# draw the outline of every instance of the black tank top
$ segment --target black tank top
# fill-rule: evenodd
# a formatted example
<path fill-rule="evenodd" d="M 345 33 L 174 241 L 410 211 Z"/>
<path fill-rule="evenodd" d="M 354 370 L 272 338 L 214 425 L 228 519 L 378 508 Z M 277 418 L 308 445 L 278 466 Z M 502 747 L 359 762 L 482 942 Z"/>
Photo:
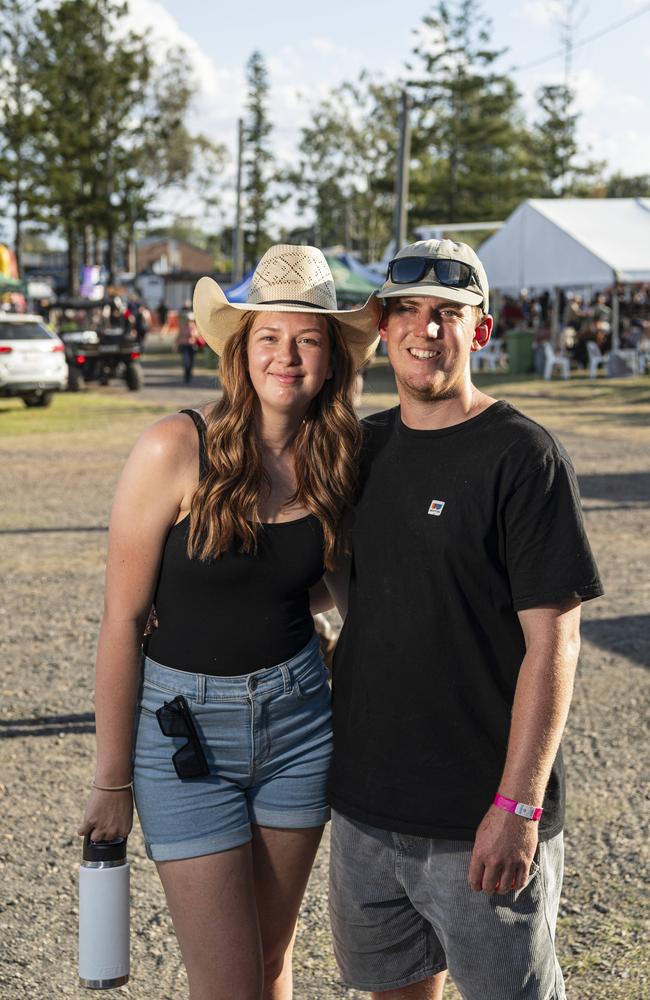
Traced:
<path fill-rule="evenodd" d="M 262 525 L 258 530 L 257 552 L 253 554 L 240 553 L 238 543 L 218 558 L 205 561 L 188 557 L 189 515 L 170 529 L 164 546 L 154 601 L 159 624 L 146 645 L 146 654 L 161 664 L 177 669 L 212 675 L 235 676 L 284 662 L 298 653 L 310 640 L 313 630 L 308 591 L 323 575 L 323 531 L 318 518 L 311 514 L 289 522 Z M 200 477 L 208 471 L 204 420 L 195 410 L 182 410 L 194 420 L 199 436 Z"/>

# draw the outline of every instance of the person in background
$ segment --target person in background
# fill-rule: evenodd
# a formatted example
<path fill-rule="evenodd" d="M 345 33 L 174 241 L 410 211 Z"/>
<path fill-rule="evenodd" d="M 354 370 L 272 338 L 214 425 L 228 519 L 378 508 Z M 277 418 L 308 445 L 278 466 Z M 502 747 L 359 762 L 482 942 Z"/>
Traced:
<path fill-rule="evenodd" d="M 165 332 L 165 330 L 167 323 L 169 310 L 164 300 L 161 300 L 158 306 L 157 311 L 160 329 L 161 333 Z"/>
<path fill-rule="evenodd" d="M 192 380 L 195 355 L 198 345 L 198 337 L 193 313 L 191 309 L 191 303 L 186 301 L 183 308 L 179 313 L 179 330 L 177 338 L 177 348 L 181 356 L 184 380 L 185 384 L 190 384 Z"/>
<path fill-rule="evenodd" d="M 134 312 L 134 325 L 140 351 L 143 351 L 145 339 L 149 329 L 149 321 L 148 312 L 141 302 L 136 304 Z"/>

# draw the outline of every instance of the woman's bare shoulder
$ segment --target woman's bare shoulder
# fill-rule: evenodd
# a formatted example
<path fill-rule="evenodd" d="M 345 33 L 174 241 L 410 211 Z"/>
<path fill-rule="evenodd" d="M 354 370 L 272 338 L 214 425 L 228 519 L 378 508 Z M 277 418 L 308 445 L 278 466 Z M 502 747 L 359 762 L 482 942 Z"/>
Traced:
<path fill-rule="evenodd" d="M 161 418 L 150 425 L 142 432 L 131 454 L 154 463 L 166 465 L 195 460 L 198 452 L 198 433 L 192 420 L 187 414 L 175 413 Z"/>

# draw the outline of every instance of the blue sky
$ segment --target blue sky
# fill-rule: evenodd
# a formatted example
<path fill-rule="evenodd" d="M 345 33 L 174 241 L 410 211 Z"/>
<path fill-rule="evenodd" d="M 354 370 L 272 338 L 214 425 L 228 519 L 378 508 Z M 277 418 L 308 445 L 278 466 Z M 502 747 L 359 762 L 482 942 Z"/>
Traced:
<path fill-rule="evenodd" d="M 307 119 L 309 103 L 346 79 L 354 79 L 362 68 L 398 77 L 412 47 L 412 32 L 432 5 L 422 0 L 330 0 L 316 5 L 300 0 L 254 0 L 244 3 L 201 0 L 130 0 L 132 23 L 150 36 L 154 50 L 164 51 L 165 43 L 177 42 L 187 47 L 200 89 L 194 103 L 192 126 L 228 146 L 234 155 L 236 120 L 243 112 L 245 92 L 244 66 L 252 50 L 259 49 L 267 61 L 271 85 L 270 113 L 276 127 L 274 144 L 281 159 L 292 159 L 300 125 Z M 581 114 L 579 137 L 593 157 L 607 160 L 612 170 L 650 174 L 650 4 L 643 0 L 585 0 L 578 8 L 575 38 L 579 41 L 643 10 L 647 12 L 574 51 L 572 80 Z M 517 4 L 503 0 L 485 0 L 482 10 L 492 22 L 493 47 L 508 48 L 502 67 L 523 66 L 560 49 L 559 27 L 554 16 L 561 0 L 522 0 Z M 528 118 L 535 118 L 534 92 L 541 84 L 563 81 L 563 58 L 559 56 L 535 67 L 514 73 Z"/>

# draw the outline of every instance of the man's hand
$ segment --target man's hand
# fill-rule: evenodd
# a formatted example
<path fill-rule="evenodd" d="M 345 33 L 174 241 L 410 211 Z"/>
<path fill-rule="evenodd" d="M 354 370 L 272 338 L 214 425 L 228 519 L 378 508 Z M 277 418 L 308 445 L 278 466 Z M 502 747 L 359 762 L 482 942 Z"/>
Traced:
<path fill-rule="evenodd" d="M 495 807 L 491 806 L 478 828 L 470 863 L 468 880 L 471 888 L 475 891 L 504 894 L 522 888 L 526 884 L 538 841 L 538 824 Z"/>

